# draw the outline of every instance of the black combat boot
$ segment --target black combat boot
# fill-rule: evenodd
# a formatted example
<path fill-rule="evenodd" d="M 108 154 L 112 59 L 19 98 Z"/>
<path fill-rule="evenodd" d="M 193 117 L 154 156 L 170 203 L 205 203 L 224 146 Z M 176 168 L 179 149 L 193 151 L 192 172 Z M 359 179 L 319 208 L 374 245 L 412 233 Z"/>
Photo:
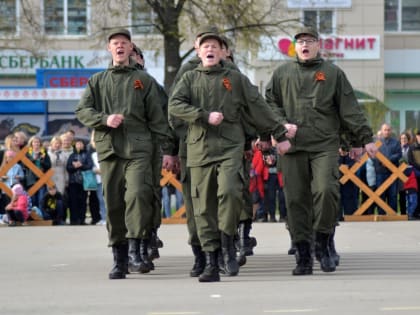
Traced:
<path fill-rule="evenodd" d="M 296 246 L 293 241 L 291 232 L 290 231 L 289 229 L 290 241 L 290 247 L 288 251 L 288 255 L 295 255 L 297 250 Z"/>
<path fill-rule="evenodd" d="M 157 233 L 156 234 L 156 243 L 158 248 L 162 248 L 164 247 L 164 243 L 163 242 L 159 237 Z"/>
<path fill-rule="evenodd" d="M 148 253 L 148 247 L 149 240 L 147 239 L 140 239 L 140 259 L 141 257 L 143 267 L 142 270 L 139 271 L 142 273 L 147 273 L 154 269 L 154 265 L 152 261 L 150 259 Z"/>
<path fill-rule="evenodd" d="M 330 236 L 328 245 L 331 257 L 332 257 L 336 266 L 339 266 L 340 259 L 340 255 L 337 252 L 335 246 L 335 239 L 334 241 L 335 233 L 335 227 L 334 230 L 332 234 Z"/>
<path fill-rule="evenodd" d="M 242 250 L 245 256 L 251 256 L 255 253 L 253 253 L 253 248 L 256 247 L 257 243 L 255 237 L 250 237 L 250 232 L 252 228 L 252 220 L 248 219 L 250 220 L 241 221 L 239 225 L 240 246 L 240 250 Z"/>
<path fill-rule="evenodd" d="M 287 253 L 289 254 L 287 255 L 295 255 L 297 250 L 297 249 L 293 241 L 290 242 L 290 247 Z"/>
<path fill-rule="evenodd" d="M 247 260 L 246 256 L 240 253 L 239 254 L 236 259 L 237 259 L 238 264 L 240 267 L 246 264 Z"/>
<path fill-rule="evenodd" d="M 288 218 L 287 216 L 284 218 L 285 222 L 285 226 L 289 233 L 290 239 L 290 247 L 288 251 L 288 255 L 295 255 L 297 251 L 296 245 L 294 243 L 291 231 L 290 230 L 288 222 Z"/>
<path fill-rule="evenodd" d="M 216 250 L 217 259 L 219 270 L 219 274 L 225 275 L 223 274 L 227 273 L 225 271 L 225 266 L 222 252 L 222 248 L 220 246 L 220 248 Z"/>
<path fill-rule="evenodd" d="M 159 249 L 158 251 L 159 245 L 159 241 L 160 241 L 157 235 L 157 230 L 155 229 L 153 229 L 150 234 L 149 244 L 148 249 L 148 253 L 150 260 L 154 260 L 160 258 Z"/>
<path fill-rule="evenodd" d="M 206 265 L 204 270 L 202 274 L 198 277 L 199 282 L 216 282 L 220 281 L 219 268 L 218 264 L 217 251 L 212 251 L 214 252 L 205 252 Z"/>
<path fill-rule="evenodd" d="M 239 239 L 239 243 L 238 241 L 239 247 L 239 255 L 237 259 L 239 265 L 241 266 L 245 264 L 246 262 L 246 256 L 252 256 L 253 254 L 253 247 L 255 247 L 257 243 L 255 238 L 249 236 L 251 228 L 252 222 L 252 220 L 245 220 L 240 222 L 238 227 Z"/>
<path fill-rule="evenodd" d="M 192 245 L 192 249 L 194 256 L 194 264 L 190 272 L 190 276 L 193 277 L 198 277 L 204 270 L 206 264 L 206 260 L 204 252 L 202 250 L 201 246 L 197 245 Z"/>
<path fill-rule="evenodd" d="M 295 268 L 292 273 L 294 275 L 308 275 L 312 274 L 313 270 L 313 266 L 311 256 L 311 246 L 309 242 L 305 241 L 300 241 L 295 244 L 297 250 L 295 255 L 296 257 L 296 262 L 297 264 Z"/>
<path fill-rule="evenodd" d="M 227 235 L 226 233 L 222 232 L 221 231 L 221 236 L 222 254 L 224 263 L 224 267 L 225 275 L 230 276 L 235 276 L 238 274 L 239 270 L 239 265 L 236 259 L 236 249 L 234 245 L 234 243 L 233 236 Z"/>
<path fill-rule="evenodd" d="M 328 244 L 329 244 L 330 234 L 316 232 L 315 239 L 315 248 L 316 258 L 320 263 L 320 264 L 322 271 L 327 272 L 334 272 L 336 268 L 336 265 L 330 252 Z"/>
<path fill-rule="evenodd" d="M 124 243 L 124 244 L 113 245 L 112 247 L 113 257 L 114 263 L 112 269 L 109 274 L 109 279 L 124 279 L 126 278 L 126 274 L 128 261 L 128 244 Z"/>
<path fill-rule="evenodd" d="M 141 272 L 141 270 L 144 270 L 144 264 L 141 258 L 140 253 L 140 239 L 129 238 L 128 243 L 128 271 L 136 273 Z"/>

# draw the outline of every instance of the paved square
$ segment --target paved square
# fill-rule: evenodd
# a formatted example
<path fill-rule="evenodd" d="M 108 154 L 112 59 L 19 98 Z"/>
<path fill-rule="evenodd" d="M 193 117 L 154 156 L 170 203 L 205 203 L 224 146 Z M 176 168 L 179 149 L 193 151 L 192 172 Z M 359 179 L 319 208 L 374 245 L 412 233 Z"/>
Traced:
<path fill-rule="evenodd" d="M 186 225 L 163 225 L 158 232 L 165 245 L 160 251 L 161 258 L 155 261 L 156 270 L 144 275 L 131 274 L 124 280 L 107 280 L 112 261 L 111 251 L 107 246 L 107 234 L 104 226 L 0 227 L 0 315 L 26 314 L 119 315 L 129 314 L 152 315 L 219 315 L 310 314 L 330 315 L 344 314 L 389 315 L 420 314 L 420 221 L 398 222 L 344 222 L 338 227 L 336 241 L 338 250 L 341 255 L 341 262 L 335 273 L 324 274 L 316 263 L 313 275 L 298 277 L 290 275 L 294 265 L 294 257 L 286 255 L 289 244 L 288 234 L 283 223 L 255 223 L 251 233 L 258 241 L 254 256 L 248 258 L 248 262 L 240 271 L 238 277 L 222 277 L 220 283 L 199 283 L 196 278 L 189 278 L 189 271 L 192 265 L 192 254 L 187 242 Z"/>

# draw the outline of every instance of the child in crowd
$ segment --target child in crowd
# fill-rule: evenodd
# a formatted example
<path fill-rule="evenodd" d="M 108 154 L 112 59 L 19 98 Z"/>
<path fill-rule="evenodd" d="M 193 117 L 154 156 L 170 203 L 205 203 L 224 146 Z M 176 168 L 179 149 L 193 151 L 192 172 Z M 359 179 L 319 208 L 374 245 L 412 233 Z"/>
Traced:
<path fill-rule="evenodd" d="M 253 206 L 253 219 L 256 220 L 257 218 L 257 214 L 262 211 L 263 206 L 264 192 L 264 182 L 263 178 L 264 164 L 263 155 L 256 141 L 253 141 L 252 145 L 253 153 L 253 157 L 251 165 L 250 176 L 250 185 L 249 190 L 251 194 L 252 198 Z"/>
<path fill-rule="evenodd" d="M 7 171 L 6 175 L 2 176 L 1 180 L 10 188 L 14 185 L 20 183 L 24 178 L 24 173 L 22 167 L 16 163 Z M 5 209 L 6 205 L 10 203 L 10 199 L 6 193 L 2 191 L 0 194 L 0 219 L 3 219 L 3 215 L 5 215 Z M 1 167 L 5 167 L 16 155 L 15 151 L 9 149 L 5 152 L 3 161 Z"/>
<path fill-rule="evenodd" d="M 414 214 L 418 204 L 417 195 L 418 187 L 416 178 L 413 166 L 409 165 L 405 171 L 404 170 L 404 174 L 408 177 L 408 180 L 404 183 L 403 188 L 403 189 L 406 193 L 406 206 L 408 217 L 409 220 L 413 220 L 415 219 Z"/>
<path fill-rule="evenodd" d="M 54 185 L 47 188 L 47 193 L 43 197 L 41 203 L 41 207 L 42 215 L 45 220 L 53 220 L 53 225 L 64 225 L 64 212 L 63 197 L 61 193 L 57 191 L 57 187 Z"/>
<path fill-rule="evenodd" d="M 261 213 L 259 217 L 259 221 L 264 222 L 268 222 L 268 216 L 270 216 L 269 221 L 272 222 L 277 222 L 275 214 L 277 205 L 276 199 L 279 188 L 279 182 L 277 166 L 277 155 L 275 147 L 272 147 L 269 151 L 263 152 L 264 170 L 263 169 L 264 191 L 264 206 L 263 213 Z"/>
<path fill-rule="evenodd" d="M 22 168 L 20 164 L 16 163 L 7 171 L 6 175 L 2 177 L 2 179 L 6 184 L 7 186 L 11 188 L 12 186 L 16 184 L 21 183 L 24 177 L 24 173 Z M 3 167 L 4 166 L 8 163 L 16 156 L 16 152 L 12 150 L 7 150 L 5 153 L 4 160 L 1 166 Z"/>
<path fill-rule="evenodd" d="M 14 226 L 23 224 L 27 220 L 28 216 L 28 199 L 21 184 L 15 184 L 12 188 L 13 195 L 10 203 L 6 206 L 6 210 L 9 220 L 9 226 Z"/>

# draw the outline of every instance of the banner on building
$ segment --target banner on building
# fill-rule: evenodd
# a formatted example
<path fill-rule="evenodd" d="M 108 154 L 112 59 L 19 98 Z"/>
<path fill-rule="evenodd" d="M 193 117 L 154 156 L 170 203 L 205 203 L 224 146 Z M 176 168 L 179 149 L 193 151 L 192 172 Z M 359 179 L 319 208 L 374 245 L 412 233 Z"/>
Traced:
<path fill-rule="evenodd" d="M 380 59 L 381 55 L 380 44 L 380 35 L 352 35 L 344 36 L 338 35 L 336 36 L 324 36 L 320 38 L 320 53 L 323 58 L 331 60 L 375 60 Z M 287 60 L 295 57 L 294 40 L 290 37 L 282 37 L 262 37 L 261 40 L 262 45 L 258 53 L 258 60 Z"/>
<path fill-rule="evenodd" d="M 352 4 L 352 0 L 288 0 L 287 5 L 289 9 L 322 9 L 327 8 L 331 9 L 340 8 L 351 8 Z"/>

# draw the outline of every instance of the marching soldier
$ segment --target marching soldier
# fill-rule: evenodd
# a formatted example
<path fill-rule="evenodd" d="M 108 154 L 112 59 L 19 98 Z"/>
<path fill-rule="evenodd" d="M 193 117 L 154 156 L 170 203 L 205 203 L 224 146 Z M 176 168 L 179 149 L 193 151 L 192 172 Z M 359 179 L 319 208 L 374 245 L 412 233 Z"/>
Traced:
<path fill-rule="evenodd" d="M 343 71 L 334 65 L 321 59 L 319 53 L 320 45 L 317 30 L 305 27 L 295 34 L 297 60 L 281 65 L 274 72 L 266 90 L 266 100 L 280 116 L 280 120 L 295 137 L 291 140 L 292 148 L 282 159 L 282 165 L 289 226 L 297 252 L 297 265 L 292 275 L 301 275 L 312 274 L 311 242 L 315 231 L 315 245 L 316 255 L 324 272 L 334 272 L 336 266 L 328 246 L 335 227 L 339 206 L 339 189 L 338 150 L 340 143 L 340 128 L 349 130 L 353 139 L 351 155 L 359 160 L 364 148 L 370 156 L 374 156 L 378 150 L 372 141 L 372 131 L 358 104 L 352 88 Z"/>
<path fill-rule="evenodd" d="M 243 203 L 244 168 L 242 163 L 246 132 L 240 120 L 245 119 L 251 121 L 260 133 L 268 136 L 272 133 L 278 141 L 277 149 L 283 155 L 291 145 L 285 136 L 286 131 L 259 93 L 257 88 L 250 83 L 247 77 L 238 72 L 225 67 L 221 64 L 223 40 L 217 33 L 207 33 L 200 38 L 198 54 L 202 63 L 195 69 L 184 74 L 174 89 L 169 101 L 169 114 L 188 123 L 188 130 L 186 138 L 187 150 L 187 166 L 190 170 L 191 178 L 191 193 L 195 218 L 199 240 L 206 257 L 206 266 L 199 278 L 199 282 L 212 282 L 220 280 L 217 254 L 221 246 L 226 273 L 232 276 L 237 275 L 239 270 L 233 238 L 236 232 Z"/>
<path fill-rule="evenodd" d="M 109 244 L 112 248 L 114 259 L 114 265 L 109 275 L 109 279 L 122 279 L 126 277 L 127 264 L 131 272 L 149 272 L 152 268 L 147 252 L 147 246 L 152 227 L 153 213 L 153 177 L 151 167 L 153 148 L 152 138 L 156 137 L 163 145 L 163 167 L 171 170 L 174 159 L 171 155 L 170 133 L 166 118 L 162 110 L 163 106 L 155 80 L 144 71 L 139 71 L 135 66 L 135 62 L 130 60 L 130 55 L 133 49 L 130 32 L 124 28 L 111 33 L 108 38 L 108 50 L 112 56 L 112 62 L 107 70 L 96 74 L 91 77 L 76 110 L 77 118 L 85 125 L 95 130 L 95 141 L 102 174 L 104 197 L 107 208 L 107 224 Z M 134 250 L 134 254 L 128 262 L 128 242 Z"/>

